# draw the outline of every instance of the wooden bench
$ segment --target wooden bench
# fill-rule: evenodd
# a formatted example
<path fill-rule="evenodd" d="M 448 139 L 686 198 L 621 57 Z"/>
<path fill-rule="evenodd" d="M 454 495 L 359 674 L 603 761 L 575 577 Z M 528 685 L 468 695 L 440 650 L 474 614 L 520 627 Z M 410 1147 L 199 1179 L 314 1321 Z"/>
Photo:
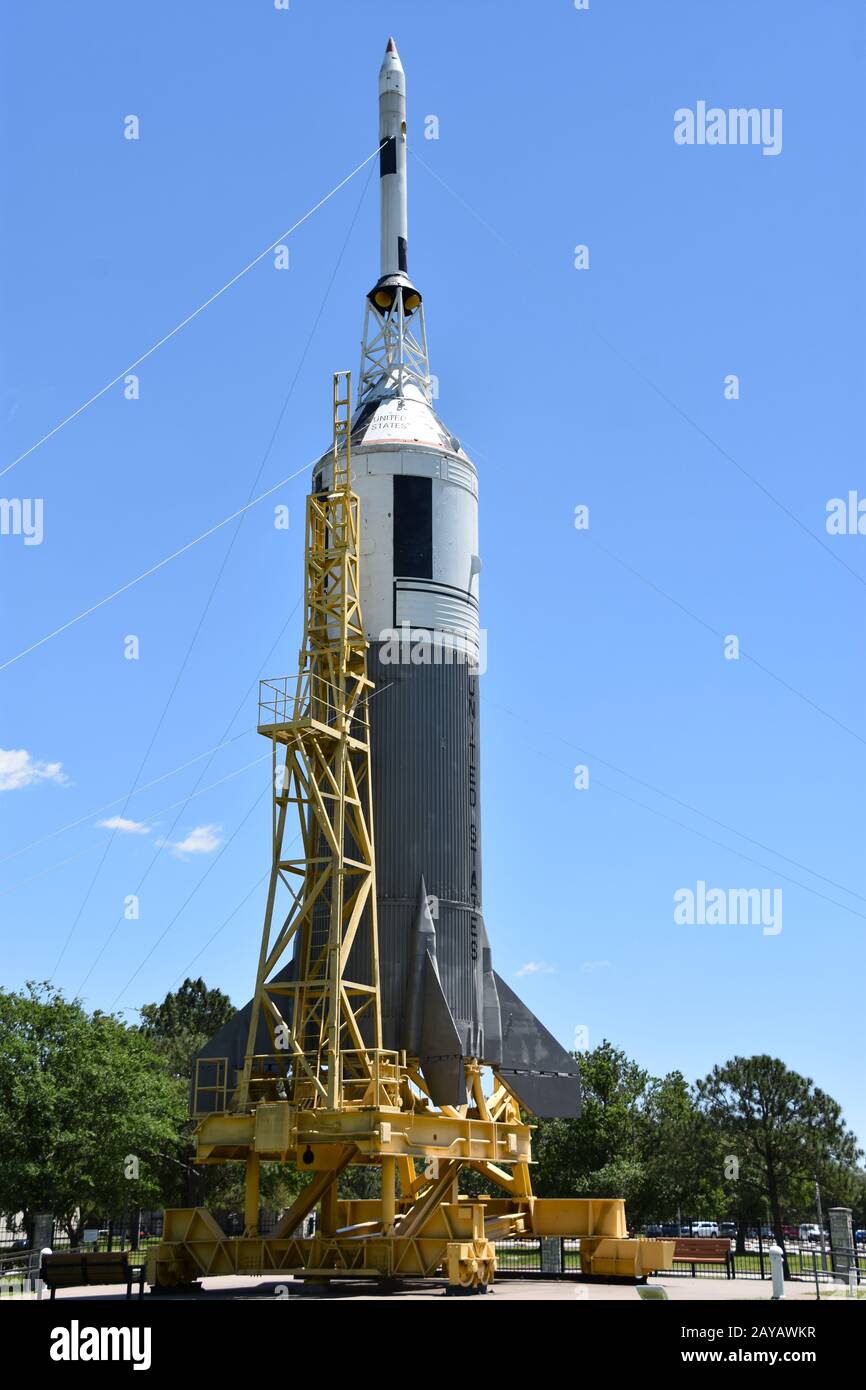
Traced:
<path fill-rule="evenodd" d="M 691 1264 L 693 1278 L 696 1273 L 695 1264 L 722 1264 L 726 1266 L 728 1278 L 734 1278 L 734 1263 L 730 1240 L 726 1238 L 698 1238 L 679 1238 L 675 1241 L 674 1262 L 685 1262 Z"/>
<path fill-rule="evenodd" d="M 139 1298 L 143 1297 L 144 1287 L 145 1264 L 131 1265 L 125 1251 L 88 1253 L 77 1251 L 42 1256 L 40 1276 L 45 1285 L 51 1289 L 51 1300 L 55 1297 L 56 1289 L 100 1285 L 126 1284 L 128 1299 L 132 1294 L 132 1284 L 137 1281 L 139 1285 Z"/>

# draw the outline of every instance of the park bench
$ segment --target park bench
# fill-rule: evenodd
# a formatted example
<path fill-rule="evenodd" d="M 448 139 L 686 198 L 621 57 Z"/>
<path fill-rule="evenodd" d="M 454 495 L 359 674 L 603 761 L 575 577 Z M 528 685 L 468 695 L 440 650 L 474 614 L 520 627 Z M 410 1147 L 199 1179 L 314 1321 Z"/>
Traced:
<path fill-rule="evenodd" d="M 133 1283 L 137 1281 L 139 1285 L 139 1298 L 143 1297 L 145 1269 L 144 1264 L 134 1265 L 130 1263 L 126 1252 L 89 1252 L 72 1251 L 43 1256 L 40 1274 L 42 1280 L 51 1290 L 51 1300 L 55 1297 L 56 1289 L 86 1286 L 125 1284 L 127 1288 L 127 1298 L 131 1297 Z"/>
<path fill-rule="evenodd" d="M 674 1248 L 674 1264 L 690 1264 L 692 1268 L 692 1278 L 695 1278 L 695 1265 L 722 1265 L 726 1267 L 729 1280 L 734 1278 L 734 1258 L 731 1248 L 731 1243 L 728 1239 L 716 1240 L 711 1236 L 696 1236 L 693 1240 L 683 1237 L 676 1241 Z"/>

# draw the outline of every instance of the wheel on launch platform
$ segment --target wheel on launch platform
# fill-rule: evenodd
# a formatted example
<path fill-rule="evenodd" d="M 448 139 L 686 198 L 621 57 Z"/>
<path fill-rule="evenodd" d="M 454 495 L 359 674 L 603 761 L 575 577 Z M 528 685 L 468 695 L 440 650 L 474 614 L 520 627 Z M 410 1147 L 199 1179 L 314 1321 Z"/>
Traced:
<path fill-rule="evenodd" d="M 483 1259 L 478 1261 L 478 1270 L 477 1283 L 482 1286 L 489 1287 L 493 1285 L 495 1276 L 495 1259 Z"/>
<path fill-rule="evenodd" d="M 458 1274 L 460 1286 L 464 1288 L 474 1287 L 479 1282 L 477 1261 L 473 1260 L 469 1261 L 461 1261 Z"/>

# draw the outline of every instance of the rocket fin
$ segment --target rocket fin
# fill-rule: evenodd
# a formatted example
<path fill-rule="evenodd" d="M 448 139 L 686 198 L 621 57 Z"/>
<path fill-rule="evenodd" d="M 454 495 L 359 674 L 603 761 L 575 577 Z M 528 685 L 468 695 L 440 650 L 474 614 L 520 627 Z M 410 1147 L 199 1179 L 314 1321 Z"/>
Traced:
<path fill-rule="evenodd" d="M 430 1089 L 431 1098 L 436 1105 L 460 1105 L 466 1103 L 466 1085 L 461 1042 L 433 960 L 428 953 L 424 959 L 423 976 L 423 1020 L 419 1049 L 422 1073 Z"/>
<path fill-rule="evenodd" d="M 574 1057 L 563 1048 L 498 974 L 493 973 L 501 1010 L 502 1028 L 502 1060 L 496 1071 L 525 1107 L 539 1118 L 580 1118 L 581 1100 L 578 1064 Z"/>
<path fill-rule="evenodd" d="M 482 969 L 482 1002 L 483 1056 L 488 1065 L 497 1066 L 502 1060 L 502 1027 L 500 1003 L 497 990 L 495 974 L 492 964 L 492 952 L 483 919 L 481 920 Z"/>
<path fill-rule="evenodd" d="M 441 983 L 436 955 L 436 932 L 423 874 L 419 881 L 418 898 L 410 943 L 404 1018 L 405 1046 L 410 1055 L 417 1056 L 434 1105 L 457 1105 L 465 1103 L 466 1093 L 462 1043 Z"/>
<path fill-rule="evenodd" d="M 430 908 L 424 876 L 420 877 L 416 910 L 409 950 L 409 966 L 407 974 L 405 1009 L 405 1047 L 413 1055 L 420 1055 L 424 1010 L 425 961 L 428 957 L 436 958 L 436 943 L 435 928 Z"/>

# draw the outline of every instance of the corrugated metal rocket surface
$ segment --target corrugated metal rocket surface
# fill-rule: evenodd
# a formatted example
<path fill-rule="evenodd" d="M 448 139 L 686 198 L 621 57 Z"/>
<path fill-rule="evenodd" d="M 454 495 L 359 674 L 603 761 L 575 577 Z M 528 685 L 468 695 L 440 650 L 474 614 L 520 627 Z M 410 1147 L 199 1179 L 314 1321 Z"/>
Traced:
<path fill-rule="evenodd" d="M 479 614 L 478 480 L 473 462 L 434 410 L 422 296 L 409 277 L 407 205 L 405 75 L 392 38 L 379 74 L 381 239 L 379 278 L 367 296 L 358 403 L 351 429 L 352 486 L 361 501 L 361 604 L 369 646 L 368 671 L 375 684 L 370 709 L 383 1044 L 418 1058 L 432 1098 L 437 1105 L 466 1103 L 465 1062 L 473 1058 L 493 1066 L 516 1096 L 536 1115 L 576 1116 L 580 1105 L 577 1064 L 494 971 L 482 910 L 479 688 L 484 649 Z M 204 1051 L 209 1055 L 242 1056 L 246 1032 L 232 1021 Z M 332 459 L 327 453 L 314 468 L 313 491 L 330 488 Z"/>

